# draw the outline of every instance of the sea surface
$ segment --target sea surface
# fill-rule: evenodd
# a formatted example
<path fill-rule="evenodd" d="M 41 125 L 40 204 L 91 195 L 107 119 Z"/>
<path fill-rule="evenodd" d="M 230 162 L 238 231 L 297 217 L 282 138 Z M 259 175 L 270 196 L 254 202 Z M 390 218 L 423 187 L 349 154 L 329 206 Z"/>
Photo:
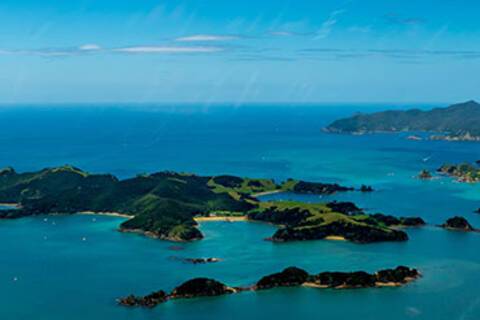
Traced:
<path fill-rule="evenodd" d="M 266 224 L 214 222 L 202 223 L 200 227 L 206 238 L 196 243 L 176 244 L 115 231 L 123 218 L 99 216 L 45 216 L 0 222 L 0 319 L 12 320 L 35 319 L 43 320 L 128 319 L 266 319 L 381 319 L 480 320 L 480 234 L 451 232 L 435 227 L 454 215 L 463 215 L 475 226 L 480 227 L 480 216 L 472 211 L 480 207 L 480 185 L 462 184 L 445 177 L 425 182 L 414 178 L 421 169 L 436 170 L 441 164 L 480 160 L 480 143 L 406 140 L 407 134 L 386 134 L 355 136 L 326 134 L 320 130 L 331 121 L 360 111 L 365 112 L 394 108 L 431 107 L 427 105 L 394 106 L 390 105 L 228 106 L 71 105 L 43 106 L 0 106 L 0 167 L 11 166 L 20 172 L 67 164 L 71 164 L 94 173 L 112 173 L 123 179 L 140 173 L 171 170 L 209 175 L 222 174 L 273 178 L 278 181 L 290 178 L 339 183 L 358 187 L 362 184 L 372 185 L 376 191 L 372 193 L 344 193 L 326 197 L 277 194 L 263 199 L 292 199 L 310 202 L 341 200 L 353 201 L 371 213 L 381 212 L 401 216 L 422 216 L 429 224 L 428 228 L 408 229 L 409 242 L 360 245 L 345 242 L 327 241 L 276 244 L 263 240 L 273 234 L 275 227 Z M 367 289 L 345 291 L 298 288 L 243 293 L 226 297 L 172 301 L 152 309 L 130 309 L 117 306 L 114 299 L 131 293 L 142 295 L 161 289 L 169 290 L 187 279 L 202 276 L 212 277 L 230 285 L 251 285 L 262 276 L 295 265 L 311 272 L 367 270 L 372 272 L 400 264 L 419 268 L 423 275 L 420 280 L 401 288 Z M 191 265 L 180 262 L 178 257 L 219 257 L 223 262 L 207 265 Z"/>

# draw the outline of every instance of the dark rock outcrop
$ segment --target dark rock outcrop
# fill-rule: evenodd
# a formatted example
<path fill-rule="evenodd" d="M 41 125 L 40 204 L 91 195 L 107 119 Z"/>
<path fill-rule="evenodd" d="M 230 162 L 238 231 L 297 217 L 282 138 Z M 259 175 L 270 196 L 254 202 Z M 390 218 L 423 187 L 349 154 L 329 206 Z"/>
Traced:
<path fill-rule="evenodd" d="M 418 177 L 419 179 L 424 180 L 428 180 L 433 178 L 432 174 L 427 170 L 423 170 L 419 173 Z"/>
<path fill-rule="evenodd" d="M 446 229 L 448 229 L 462 231 L 467 231 L 467 232 L 476 230 L 472 227 L 472 226 L 466 219 L 462 217 L 457 216 L 447 220 L 444 224 L 440 226 Z"/>
<path fill-rule="evenodd" d="M 165 292 L 161 290 L 150 294 L 146 296 L 142 297 L 137 297 L 133 295 L 127 296 L 128 297 L 118 299 L 118 303 L 121 305 L 131 307 L 135 307 L 137 306 L 150 308 L 154 307 L 163 302 L 167 301 L 168 296 Z"/>
<path fill-rule="evenodd" d="M 360 187 L 360 191 L 363 192 L 372 192 L 374 191 L 373 187 L 365 185 L 363 185 Z"/>
<path fill-rule="evenodd" d="M 284 287 L 297 286 L 301 285 L 307 281 L 309 274 L 304 270 L 294 267 L 289 267 L 281 272 L 269 275 L 264 277 L 257 282 L 255 288 L 259 290 L 269 289 L 277 287 Z"/>
<path fill-rule="evenodd" d="M 185 258 L 181 260 L 187 263 L 194 264 L 203 264 L 212 263 L 216 263 L 221 261 L 221 259 L 215 258 Z"/>

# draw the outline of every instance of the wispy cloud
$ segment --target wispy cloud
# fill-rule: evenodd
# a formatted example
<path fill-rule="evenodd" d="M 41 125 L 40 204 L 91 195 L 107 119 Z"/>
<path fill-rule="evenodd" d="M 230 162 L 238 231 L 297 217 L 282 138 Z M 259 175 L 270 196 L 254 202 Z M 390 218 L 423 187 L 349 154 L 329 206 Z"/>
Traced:
<path fill-rule="evenodd" d="M 232 35 L 217 35 L 201 34 L 197 34 L 199 35 L 194 35 L 176 38 L 175 41 L 180 42 L 209 42 L 228 41 L 236 40 L 240 39 L 240 36 Z"/>
<path fill-rule="evenodd" d="M 136 54 L 188 54 L 215 53 L 225 51 L 226 47 L 212 46 L 136 46 L 113 48 L 104 48 L 96 44 L 85 44 L 77 47 L 69 48 L 56 48 L 34 49 L 0 49 L 0 55 L 16 55 L 37 56 L 49 58 L 64 57 L 87 55 L 97 53 L 113 53 Z"/>
<path fill-rule="evenodd" d="M 194 46 L 190 47 L 191 46 L 134 46 L 130 47 L 111 49 L 115 52 L 139 54 L 144 53 L 164 53 L 168 54 L 183 53 L 212 53 L 224 51 L 225 49 L 221 47 Z"/>
<path fill-rule="evenodd" d="M 97 51 L 102 50 L 102 47 L 96 44 L 85 44 L 80 46 L 77 48 L 81 51 Z"/>
<path fill-rule="evenodd" d="M 328 37 L 332 31 L 334 26 L 337 24 L 338 20 L 338 16 L 345 12 L 343 11 L 345 10 L 337 10 L 332 12 L 329 16 L 327 20 L 325 20 L 319 30 L 317 30 L 316 34 L 315 39 L 323 39 Z"/>

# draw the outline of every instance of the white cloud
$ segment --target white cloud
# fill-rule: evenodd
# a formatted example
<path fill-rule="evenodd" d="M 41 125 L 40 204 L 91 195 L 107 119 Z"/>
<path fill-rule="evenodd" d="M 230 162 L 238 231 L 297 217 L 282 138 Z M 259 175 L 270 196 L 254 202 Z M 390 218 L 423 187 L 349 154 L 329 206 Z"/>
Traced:
<path fill-rule="evenodd" d="M 213 46 L 137 46 L 114 48 L 102 48 L 101 46 L 94 44 L 87 44 L 72 48 L 65 48 L 25 49 L 18 50 L 16 49 L 4 49 L 0 48 L 0 55 L 22 55 L 48 57 L 58 57 L 79 56 L 97 52 L 112 53 L 141 54 L 184 54 L 207 53 L 215 53 L 225 51 L 225 47 Z"/>
<path fill-rule="evenodd" d="M 179 53 L 212 53 L 224 51 L 224 48 L 218 47 L 204 47 L 200 46 L 190 47 L 182 46 L 184 47 L 178 46 L 137 46 L 135 47 L 129 47 L 113 49 L 112 51 L 116 52 L 129 53 L 166 53 L 170 54 Z"/>
<path fill-rule="evenodd" d="M 100 46 L 96 44 L 85 44 L 80 46 L 77 48 L 81 51 L 97 51 L 102 49 L 101 46 Z"/>
<path fill-rule="evenodd" d="M 182 37 L 175 39 L 175 41 L 180 42 L 206 42 L 223 41 L 227 41 L 236 40 L 240 38 L 238 36 L 228 35 L 213 35 L 201 34 L 199 35 L 195 35 Z"/>

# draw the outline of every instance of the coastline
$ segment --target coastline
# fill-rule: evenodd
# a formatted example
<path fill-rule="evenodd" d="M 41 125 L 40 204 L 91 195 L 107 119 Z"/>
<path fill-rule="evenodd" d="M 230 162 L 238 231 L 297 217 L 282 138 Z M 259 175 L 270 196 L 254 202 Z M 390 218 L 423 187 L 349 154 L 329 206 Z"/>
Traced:
<path fill-rule="evenodd" d="M 340 236 L 335 236 L 331 235 L 333 236 L 328 236 L 324 238 L 324 240 L 335 241 L 348 241 L 344 238 L 346 237 Z"/>
<path fill-rule="evenodd" d="M 285 190 L 273 190 L 271 191 L 267 191 L 254 194 L 252 194 L 252 197 L 258 197 L 270 195 L 275 194 L 286 192 Z"/>
<path fill-rule="evenodd" d="M 249 221 L 249 219 L 245 216 L 236 216 L 238 217 L 232 216 L 216 216 L 214 217 L 197 217 L 193 218 L 197 223 L 200 222 L 213 222 L 217 221 L 230 222 L 242 222 Z"/>
<path fill-rule="evenodd" d="M 132 215 L 124 214 L 116 212 L 101 212 L 87 211 L 83 211 L 76 214 L 83 215 L 94 215 L 105 216 L 118 217 L 130 219 L 134 218 L 134 216 Z"/>
<path fill-rule="evenodd" d="M 20 208 L 20 204 L 16 203 L 0 203 L 0 207 L 11 208 L 13 209 Z"/>

